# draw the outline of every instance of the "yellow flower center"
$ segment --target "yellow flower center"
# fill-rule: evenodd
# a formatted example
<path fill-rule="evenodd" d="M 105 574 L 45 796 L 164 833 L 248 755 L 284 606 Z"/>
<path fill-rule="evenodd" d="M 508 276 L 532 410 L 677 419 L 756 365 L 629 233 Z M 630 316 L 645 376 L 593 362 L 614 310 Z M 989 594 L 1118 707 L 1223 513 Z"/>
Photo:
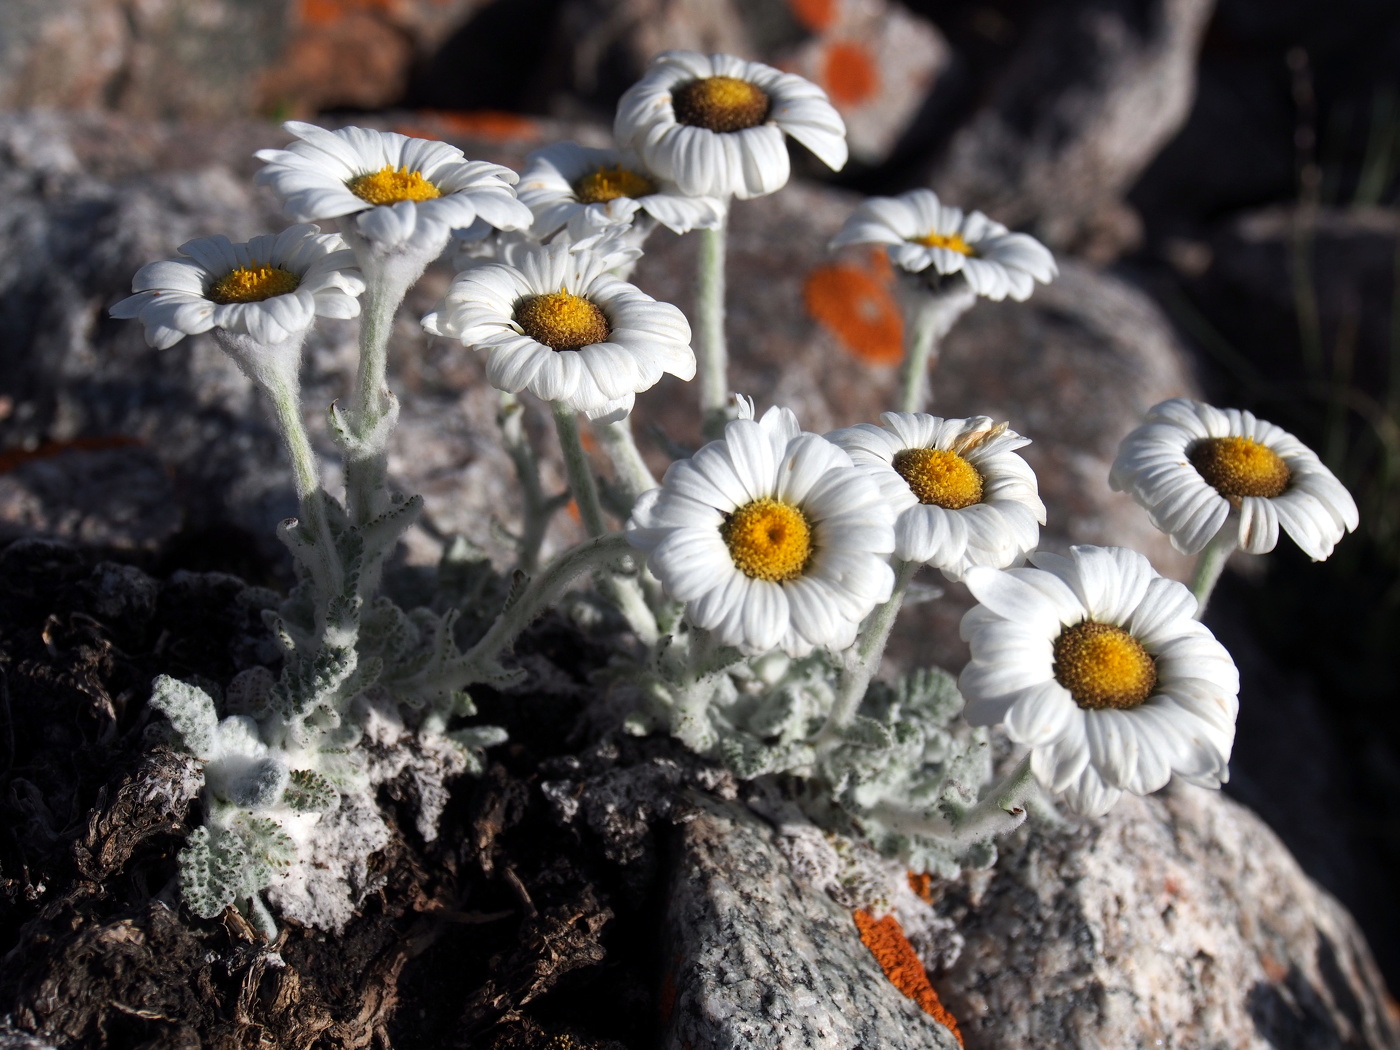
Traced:
<path fill-rule="evenodd" d="M 775 582 L 782 582 L 796 578 L 803 573 L 813 553 L 811 526 L 799 508 L 765 496 L 736 509 L 719 528 L 736 567 L 750 577 Z"/>
<path fill-rule="evenodd" d="M 713 76 L 691 82 L 675 89 L 672 96 L 673 111 L 679 123 L 703 128 L 718 133 L 736 132 L 762 124 L 767 118 L 770 107 L 770 97 L 759 87 L 742 79 L 725 76 Z"/>
<path fill-rule="evenodd" d="M 930 504 L 954 511 L 982 502 L 984 481 L 982 474 L 968 461 L 955 452 L 932 448 L 903 449 L 893 457 L 892 465 L 922 504 Z"/>
<path fill-rule="evenodd" d="M 611 168 L 602 167 L 582 177 L 573 187 L 578 200 L 583 204 L 606 203 L 619 198 L 637 198 L 654 194 L 658 188 L 653 181 L 645 176 L 617 165 Z"/>
<path fill-rule="evenodd" d="M 610 323 L 601 308 L 588 299 L 571 294 L 561 288 L 560 292 L 528 296 L 515 305 L 514 318 L 526 335 L 556 350 L 571 350 L 606 341 L 611 333 Z"/>
<path fill-rule="evenodd" d="M 391 166 L 386 166 L 379 171 L 358 176 L 350 180 L 346 185 L 352 193 L 371 204 L 378 206 L 407 201 L 419 202 L 438 198 L 442 195 L 440 189 L 424 177 L 420 171 L 409 171 L 405 165 L 396 170 Z"/>
<path fill-rule="evenodd" d="M 1237 505 L 1243 497 L 1277 497 L 1287 489 L 1291 480 L 1291 471 L 1282 458 L 1270 448 L 1260 442 L 1240 436 L 1203 439 L 1188 451 L 1188 459 L 1206 481 L 1222 495 Z"/>
<path fill-rule="evenodd" d="M 235 269 L 218 280 L 208 291 L 208 298 L 217 304 L 256 302 L 292 292 L 298 287 L 301 279 L 299 275 L 282 268 L 258 264 L 255 259 L 249 267 Z"/>
<path fill-rule="evenodd" d="M 943 234 L 935 232 L 931 232 L 912 239 L 914 243 L 927 247 L 934 247 L 947 249 L 968 256 L 976 255 L 974 250 L 959 233 Z"/>
<path fill-rule="evenodd" d="M 1107 708 L 1128 709 L 1142 705 L 1152 694 L 1158 681 L 1155 661 L 1128 631 L 1113 625 L 1089 620 L 1063 629 L 1053 645 L 1053 674 L 1081 708 L 1095 710 Z"/>

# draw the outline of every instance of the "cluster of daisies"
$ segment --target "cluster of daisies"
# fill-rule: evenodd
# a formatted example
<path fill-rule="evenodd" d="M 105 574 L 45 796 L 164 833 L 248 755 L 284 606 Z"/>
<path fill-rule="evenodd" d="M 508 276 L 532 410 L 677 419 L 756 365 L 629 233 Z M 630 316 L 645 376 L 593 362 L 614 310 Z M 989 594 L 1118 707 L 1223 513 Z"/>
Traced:
<path fill-rule="evenodd" d="M 623 530 L 667 601 L 683 606 L 682 632 L 701 632 L 746 660 L 770 653 L 848 652 L 903 596 L 915 571 L 926 566 L 968 586 L 978 602 L 961 625 L 973 657 L 959 680 L 973 725 L 999 724 L 1026 749 L 1034 778 L 1079 813 L 1103 813 L 1123 791 L 1147 794 L 1175 776 L 1212 787 L 1226 780 L 1237 709 L 1238 676 L 1229 655 L 1197 618 L 1200 594 L 1157 574 L 1142 555 L 1120 548 L 1075 547 L 1065 556 L 1036 552 L 1045 515 L 1034 474 L 1020 453 L 1029 440 L 989 417 L 945 418 L 909 410 L 823 435 L 804 432 L 791 410 L 775 407 L 760 416 L 740 397 L 720 437 L 671 465 L 662 482 L 639 495 Z M 520 175 L 438 143 L 352 127 L 333 131 L 293 122 L 289 148 L 263 151 L 260 178 L 301 226 L 238 246 L 217 237 L 184 245 L 182 259 L 146 266 L 114 316 L 139 317 L 156 347 L 211 328 L 244 356 L 294 352 L 316 316 L 353 317 L 364 300 L 402 290 L 455 241 L 463 268 L 424 326 L 483 355 L 489 383 L 604 423 L 624 419 L 637 396 L 668 374 L 688 380 L 697 373 L 689 323 L 676 307 L 655 301 L 624 278 L 657 224 L 679 233 L 721 226 L 733 202 L 772 193 L 789 180 L 788 136 L 836 170 L 847 160 L 844 125 L 819 88 L 799 77 L 729 56 L 668 51 L 620 100 L 612 150 L 562 143 L 535 152 Z M 1160 404 L 1124 442 L 1112 472 L 1112 486 L 1130 492 L 1181 550 L 1271 550 L 1282 527 L 1312 558 L 1325 558 L 1358 515 L 1346 490 L 1297 439 L 1252 416 L 1179 399 Z M 875 244 L 929 297 L 956 286 L 993 300 L 1023 300 L 1057 274 L 1054 259 L 1035 239 L 920 191 L 861 204 L 832 245 Z M 878 663 L 884 640 L 861 651 Z M 338 235 L 309 225 L 335 221 Z"/>

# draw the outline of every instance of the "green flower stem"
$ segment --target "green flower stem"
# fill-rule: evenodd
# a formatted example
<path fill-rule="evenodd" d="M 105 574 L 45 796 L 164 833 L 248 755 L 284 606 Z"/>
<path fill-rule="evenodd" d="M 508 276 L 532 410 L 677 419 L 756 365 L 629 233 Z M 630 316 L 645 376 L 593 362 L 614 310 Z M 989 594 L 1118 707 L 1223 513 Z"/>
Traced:
<path fill-rule="evenodd" d="M 896 580 L 890 599 L 873 611 L 866 621 L 858 641 L 839 680 L 837 697 L 826 723 L 813 741 L 813 746 L 822 749 L 832 747 L 840 738 L 840 732 L 853 721 L 874 675 L 878 670 L 889 636 L 919 563 L 895 561 Z"/>
<path fill-rule="evenodd" d="M 525 432 L 523 407 L 513 394 L 501 392 L 497 419 L 502 433 L 503 445 L 513 464 L 522 489 L 523 507 L 523 528 L 518 543 L 518 568 L 531 575 L 538 566 L 539 553 L 554 513 L 567 502 L 567 495 L 546 496 L 541 483 L 538 458 Z"/>
<path fill-rule="evenodd" d="M 617 422 L 595 427 L 595 433 L 614 466 L 618 483 L 626 499 L 629 508 L 643 492 L 656 488 L 658 484 L 637 447 L 629 416 Z"/>
<path fill-rule="evenodd" d="M 466 653 L 464 661 L 469 669 L 467 683 L 492 679 L 500 654 L 513 645 L 521 633 L 558 598 L 575 579 L 587 571 L 601 571 L 621 564 L 632 551 L 623 534 L 613 533 L 592 539 L 574 547 L 557 558 L 537 578 L 532 579 L 520 597 L 506 607 L 486 634 Z"/>
<path fill-rule="evenodd" d="M 554 415 L 568 481 L 586 531 L 593 539 L 607 534 L 607 527 L 589 462 L 582 445 L 577 412 L 556 402 L 554 406 Z M 658 638 L 656 620 L 635 578 L 609 575 L 600 580 L 600 589 L 622 614 L 638 638 L 646 645 L 652 645 Z"/>
<path fill-rule="evenodd" d="M 387 477 L 387 452 L 388 434 L 386 419 L 393 407 L 393 397 L 387 386 L 388 345 L 397 311 L 408 290 L 421 273 L 397 267 L 363 268 L 366 284 L 360 333 L 360 351 L 352 426 L 357 443 L 347 454 L 345 467 L 347 507 L 354 524 L 363 524 L 380 516 L 389 508 Z"/>
<path fill-rule="evenodd" d="M 1238 548 L 1238 525 L 1233 514 L 1199 554 L 1193 572 L 1190 588 L 1198 603 L 1196 618 L 1201 619 L 1204 615 L 1209 600 L 1230 556 Z"/>
<path fill-rule="evenodd" d="M 725 332 L 726 264 L 728 207 L 719 227 L 700 230 L 696 299 L 696 345 L 703 433 L 707 439 L 721 437 L 728 418 L 728 399 L 729 393 L 727 347 Z"/>
<path fill-rule="evenodd" d="M 292 468 L 300 515 L 306 534 L 316 546 L 320 574 L 328 593 L 336 593 L 341 585 L 342 569 L 326 515 L 325 494 L 320 487 L 319 470 L 301 415 L 298 381 L 294 370 L 289 377 L 280 370 L 269 370 L 261 376 L 261 385 L 273 406 L 285 449 Z"/>

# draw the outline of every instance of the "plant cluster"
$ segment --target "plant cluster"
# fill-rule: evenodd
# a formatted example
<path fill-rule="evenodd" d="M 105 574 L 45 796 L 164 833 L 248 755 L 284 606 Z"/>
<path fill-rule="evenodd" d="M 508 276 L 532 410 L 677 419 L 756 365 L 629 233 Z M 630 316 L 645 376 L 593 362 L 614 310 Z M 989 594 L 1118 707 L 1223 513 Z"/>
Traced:
<path fill-rule="evenodd" d="M 614 150 L 559 144 L 535 152 L 520 175 L 440 143 L 371 130 L 289 123 L 290 147 L 263 151 L 260 176 L 299 226 L 237 246 L 218 236 L 182 246 L 183 258 L 147 265 L 114 315 L 139 318 L 157 348 L 209 331 L 270 401 L 293 468 L 300 513 L 279 527 L 300 581 L 268 622 L 286 652 L 282 673 L 244 672 L 222 697 L 161 677 L 152 698 L 204 769 L 204 819 L 181 854 L 181 886 L 193 912 L 212 918 L 232 903 L 274 930 L 267 904 L 309 926 L 341 928 L 369 887 L 367 858 L 387 840 L 374 789 L 407 771 L 418 786 L 420 832 L 432 838 L 450 777 L 476 769 L 501 730 L 469 723 L 472 686 L 518 682 L 506 655 L 527 625 L 588 574 L 621 629 L 607 684 L 629 733 L 668 732 L 835 836 L 795 851 L 840 884 L 831 843 L 861 842 L 911 871 L 946 876 L 995 861 L 995 838 L 1017 826 L 1043 791 L 1077 814 L 1104 814 L 1123 792 L 1152 793 L 1174 776 L 1213 788 L 1226 779 L 1237 710 L 1238 672 L 1198 616 L 1231 549 L 1272 550 L 1281 528 L 1318 560 L 1358 521 L 1350 495 L 1298 440 L 1249 414 L 1177 399 L 1158 406 L 1124 442 L 1110 481 L 1133 495 L 1181 550 L 1202 555 L 1192 589 L 1158 575 L 1143 555 L 1121 548 L 1073 547 L 1066 555 L 1037 551 L 1045 513 L 1020 435 L 1004 420 L 938 417 L 923 411 L 939 341 L 979 296 L 1023 301 L 1058 272 L 1050 252 L 1032 238 L 920 191 L 862 203 L 832 245 L 884 244 L 902 282 L 906 343 L 898 412 L 824 435 L 807 432 L 789 408 L 757 409 L 729 388 L 724 320 L 726 228 L 735 202 L 777 191 L 789 178 L 788 135 L 837 170 L 846 162 L 845 127 L 820 90 L 800 77 L 728 56 L 668 51 L 618 104 Z M 422 505 L 390 487 L 386 453 L 398 406 L 385 380 L 391 321 L 410 287 L 450 246 L 460 272 L 424 327 L 481 355 L 487 380 L 500 391 L 502 439 L 519 474 L 523 519 L 512 586 L 459 542 L 447 557 L 458 586 L 455 607 L 403 610 L 380 591 L 384 560 Z M 354 403 L 329 408 L 330 429 L 346 466 L 344 500 L 327 493 L 303 424 L 298 384 L 301 345 L 317 317 L 362 317 Z M 973 657 L 959 677 L 920 667 L 888 683 L 874 677 L 902 605 L 932 596 L 921 569 L 964 582 L 978 601 L 961 625 Z M 629 411 L 664 374 L 697 381 L 706 445 L 673 461 L 658 484 L 631 435 Z M 627 280 L 656 225 L 700 238 L 695 325 Z M 541 402 L 554 414 L 569 492 L 547 493 L 521 415 Z M 588 538 L 540 566 L 549 519 L 572 498 Z M 1023 755 L 993 784 L 989 728 L 999 725 Z M 603 491 L 582 445 L 587 426 L 611 462 L 613 479 Z"/>

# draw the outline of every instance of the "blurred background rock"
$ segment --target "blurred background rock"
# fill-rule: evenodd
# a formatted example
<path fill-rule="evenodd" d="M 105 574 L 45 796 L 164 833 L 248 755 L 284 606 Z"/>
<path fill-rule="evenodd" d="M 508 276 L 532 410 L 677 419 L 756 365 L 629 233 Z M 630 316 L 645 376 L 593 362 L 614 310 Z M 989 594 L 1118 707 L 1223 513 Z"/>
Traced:
<path fill-rule="evenodd" d="M 1046 543 L 1115 542 L 1137 546 L 1176 576 L 1187 566 L 1105 482 L 1115 445 L 1147 405 L 1182 392 L 1257 411 L 1316 447 L 1357 496 L 1364 522 L 1327 565 L 1312 566 L 1288 544 L 1228 576 L 1208 620 L 1235 653 L 1246 679 L 1231 790 L 1273 825 L 1308 871 L 1357 915 L 1393 988 L 1400 984 L 1400 689 L 1400 9 L 1374 0 L 345 0 L 0 0 L 0 536 L 54 535 L 105 548 L 157 571 L 217 568 L 276 583 L 288 572 L 271 529 L 294 505 L 275 437 L 245 381 L 205 338 L 151 352 L 136 326 L 105 317 L 137 267 L 191 237 L 222 232 L 237 240 L 282 224 L 269 197 L 251 188 L 252 150 L 287 140 L 274 121 L 291 117 L 362 123 L 445 139 L 518 169 L 529 149 L 563 137 L 606 142 L 615 98 L 664 47 L 730 51 L 795 70 L 823 85 L 851 125 L 853 163 L 832 177 L 796 150 L 798 181 L 777 196 L 735 206 L 730 277 L 735 385 L 760 401 L 792 404 L 812 430 L 868 419 L 890 400 L 900 336 L 887 267 L 866 252 L 829 259 L 823 245 L 862 195 L 926 186 L 1044 239 L 1061 257 L 1062 278 L 1024 304 L 978 304 L 949 340 L 932 383 L 938 412 L 990 412 L 1027 434 L 1051 513 Z M 403 488 L 426 493 L 429 507 L 403 558 L 426 565 L 456 532 L 499 554 L 511 517 L 511 474 L 494 436 L 494 398 L 470 355 L 415 328 L 452 274 L 436 267 L 401 317 L 393 379 L 405 405 L 391 466 Z M 319 408 L 348 389 L 354 325 L 329 324 L 308 344 L 307 407 L 321 451 L 329 453 Z M 953 587 L 902 624 L 894 659 L 934 658 L 955 669 L 964 657 L 955 629 L 967 595 Z M 635 278 L 651 294 L 689 308 L 693 243 L 660 232 Z M 674 382 L 640 399 L 636 424 L 660 466 L 659 431 L 683 445 L 697 440 L 696 414 Z"/>

